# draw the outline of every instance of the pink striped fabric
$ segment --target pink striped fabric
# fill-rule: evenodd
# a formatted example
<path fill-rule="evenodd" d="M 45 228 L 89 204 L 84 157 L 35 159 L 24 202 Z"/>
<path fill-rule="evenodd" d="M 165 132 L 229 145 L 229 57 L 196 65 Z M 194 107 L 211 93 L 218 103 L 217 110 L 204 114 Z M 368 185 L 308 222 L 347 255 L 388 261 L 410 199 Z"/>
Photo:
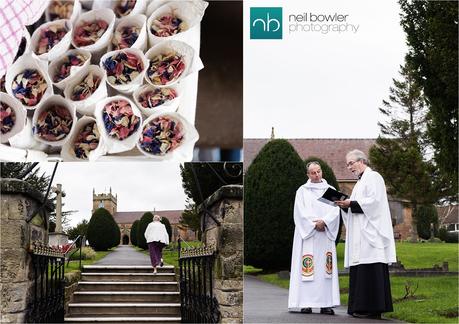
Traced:
<path fill-rule="evenodd" d="M 3 76 L 6 72 L 7 67 L 12 64 L 18 50 L 21 39 L 23 35 L 24 26 L 33 24 L 35 22 L 41 17 L 48 4 L 48 0 L 0 0 L 0 76 Z"/>

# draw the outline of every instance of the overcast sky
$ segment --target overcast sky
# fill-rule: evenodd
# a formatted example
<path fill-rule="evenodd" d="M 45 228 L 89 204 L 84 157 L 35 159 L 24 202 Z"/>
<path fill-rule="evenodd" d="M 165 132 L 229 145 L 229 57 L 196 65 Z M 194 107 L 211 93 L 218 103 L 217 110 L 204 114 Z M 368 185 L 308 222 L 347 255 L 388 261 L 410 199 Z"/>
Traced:
<path fill-rule="evenodd" d="M 129 162 L 117 163 L 96 163 L 67 162 L 59 164 L 53 184 L 61 183 L 66 194 L 62 201 L 65 203 L 64 210 L 79 210 L 75 214 L 69 215 L 71 227 L 75 225 L 83 219 L 90 219 L 92 207 L 92 192 L 94 187 L 97 193 L 108 192 L 111 185 L 113 195 L 118 193 L 118 211 L 140 211 L 171 210 L 184 209 L 186 196 L 183 190 L 179 167 L 179 163 L 157 163 L 141 162 L 133 163 Z M 51 176 L 55 163 L 39 163 L 40 169 Z"/>
<path fill-rule="evenodd" d="M 375 138 L 380 133 L 376 122 L 382 117 L 377 110 L 383 100 L 387 98 L 393 78 L 398 76 L 399 67 L 403 62 L 406 51 L 405 35 L 399 23 L 400 10 L 396 0 L 373 1 L 363 0 L 310 0 L 306 1 L 264 0 L 244 0 L 244 138 L 266 138 L 270 136 L 272 126 L 275 126 L 275 137 L 292 138 Z M 319 32 L 289 32 L 292 22 L 289 22 L 289 15 L 305 14 L 347 14 L 348 31 L 353 26 L 358 26 L 357 32 L 330 33 L 326 34 Z M 283 7 L 283 40 L 250 40 L 250 7 Z"/>

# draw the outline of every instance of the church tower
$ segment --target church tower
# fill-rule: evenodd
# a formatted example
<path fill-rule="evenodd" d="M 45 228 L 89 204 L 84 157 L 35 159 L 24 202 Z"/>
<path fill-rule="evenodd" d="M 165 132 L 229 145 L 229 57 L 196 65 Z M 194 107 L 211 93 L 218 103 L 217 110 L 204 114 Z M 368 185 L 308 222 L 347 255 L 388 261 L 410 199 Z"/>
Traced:
<path fill-rule="evenodd" d="M 105 193 L 97 194 L 95 193 L 95 189 L 93 189 L 93 205 L 92 212 L 93 214 L 95 210 L 99 208 L 104 208 L 109 211 L 112 216 L 117 212 L 117 195 L 112 195 L 112 191 L 110 186 L 109 194 Z"/>

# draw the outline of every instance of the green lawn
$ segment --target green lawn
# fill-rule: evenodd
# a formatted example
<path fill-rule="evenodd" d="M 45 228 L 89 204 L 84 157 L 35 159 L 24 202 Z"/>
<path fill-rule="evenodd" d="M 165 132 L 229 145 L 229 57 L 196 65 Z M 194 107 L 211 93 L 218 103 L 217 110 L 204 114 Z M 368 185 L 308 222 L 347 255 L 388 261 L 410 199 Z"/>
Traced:
<path fill-rule="evenodd" d="M 94 259 L 86 260 L 82 260 L 81 264 L 84 265 L 90 265 L 97 261 L 101 259 L 110 253 L 113 252 L 114 248 L 107 251 L 97 251 Z M 77 260 L 71 260 L 67 266 L 67 261 L 66 264 L 65 271 L 66 273 L 74 271 L 79 270 L 79 261 Z"/>
<path fill-rule="evenodd" d="M 400 260 L 406 269 L 425 268 L 431 268 L 435 263 L 441 266 L 444 261 L 448 261 L 450 271 L 458 271 L 458 259 L 459 245 L 455 243 L 418 243 L 396 242 L 396 252 L 398 260 Z M 340 270 L 344 269 L 343 263 L 344 257 L 344 243 L 339 243 L 337 247 L 338 267 Z"/>
<path fill-rule="evenodd" d="M 458 277 L 454 276 L 420 277 L 401 277 L 391 276 L 391 286 L 394 305 L 394 312 L 385 314 L 384 316 L 410 322 L 419 322 L 428 323 L 436 322 L 449 323 L 458 323 Z M 396 243 L 397 256 L 407 269 L 424 268 L 429 268 L 436 264 L 441 265 L 443 261 L 448 261 L 450 271 L 458 271 L 458 244 L 438 243 Z M 262 269 L 258 269 L 252 266 L 244 265 L 244 273 L 254 275 L 262 280 L 287 289 L 289 285 L 289 279 L 280 279 L 276 273 L 264 273 Z M 347 305 L 348 295 L 348 276 L 339 276 L 341 296 L 341 305 Z M 337 248 L 339 270 L 343 268 L 344 244 L 340 243 Z M 413 298 L 403 299 L 406 285 L 413 287 L 418 286 Z"/>

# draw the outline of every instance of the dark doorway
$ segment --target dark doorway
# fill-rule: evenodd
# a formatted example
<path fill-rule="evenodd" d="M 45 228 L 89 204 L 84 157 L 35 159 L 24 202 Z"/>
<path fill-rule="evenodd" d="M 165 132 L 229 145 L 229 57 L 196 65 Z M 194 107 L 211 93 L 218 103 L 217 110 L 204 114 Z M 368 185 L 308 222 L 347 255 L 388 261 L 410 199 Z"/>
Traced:
<path fill-rule="evenodd" d="M 129 239 L 128 235 L 123 235 L 122 242 L 123 245 L 128 245 L 129 243 Z"/>

